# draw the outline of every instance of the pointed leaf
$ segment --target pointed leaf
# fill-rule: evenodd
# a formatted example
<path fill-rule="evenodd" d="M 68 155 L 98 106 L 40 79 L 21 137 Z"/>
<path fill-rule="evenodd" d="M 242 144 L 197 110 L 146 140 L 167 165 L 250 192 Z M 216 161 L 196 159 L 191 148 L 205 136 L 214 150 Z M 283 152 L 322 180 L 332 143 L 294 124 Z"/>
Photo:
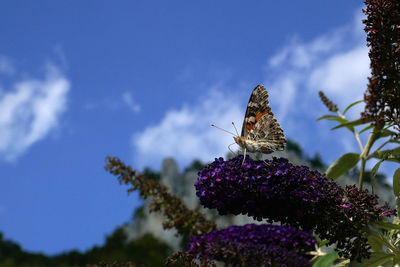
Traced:
<path fill-rule="evenodd" d="M 397 197 L 399 197 L 400 193 L 400 168 L 398 168 L 395 172 L 393 176 L 393 185 L 394 195 Z"/>
<path fill-rule="evenodd" d="M 373 251 L 376 252 L 382 252 L 383 250 L 383 242 L 380 241 L 380 239 L 372 237 L 370 234 L 368 237 L 368 244 L 370 244 Z"/>
<path fill-rule="evenodd" d="M 323 120 L 324 119 L 334 121 L 339 121 L 337 122 L 344 123 L 349 121 L 344 118 L 338 116 L 332 115 L 325 115 L 320 117 L 315 121 Z"/>
<path fill-rule="evenodd" d="M 387 160 L 390 161 L 399 162 L 400 164 L 400 147 L 396 147 L 398 148 L 387 150 L 379 150 L 373 154 L 372 153 L 372 157 L 379 159 Z"/>
<path fill-rule="evenodd" d="M 357 133 L 359 134 L 363 133 L 363 132 L 368 130 L 374 127 L 374 125 L 370 124 L 372 125 L 369 125 L 364 128 Z"/>
<path fill-rule="evenodd" d="M 385 221 L 379 221 L 372 223 L 372 225 L 378 228 L 388 230 L 400 230 L 400 225 Z"/>
<path fill-rule="evenodd" d="M 330 165 L 326 172 L 327 177 L 332 179 L 336 179 L 356 165 L 360 159 L 360 155 L 357 153 L 348 153 L 343 155 L 333 163 Z"/>
<path fill-rule="evenodd" d="M 390 155 L 392 151 L 390 150 L 379 150 L 376 152 L 376 156 L 375 154 L 374 157 L 379 159 L 384 160 L 388 159 L 388 158 Z"/>
<path fill-rule="evenodd" d="M 346 123 L 344 123 L 340 125 L 333 128 L 332 129 L 332 130 L 337 129 L 343 127 L 352 127 L 360 125 L 367 123 L 371 121 L 371 119 L 355 119 L 357 120 L 350 121 Z"/>
<path fill-rule="evenodd" d="M 350 259 L 345 259 L 347 260 L 344 260 L 334 265 L 334 267 L 348 267 L 350 262 Z"/>
<path fill-rule="evenodd" d="M 384 137 L 391 136 L 395 135 L 396 133 L 387 129 L 381 129 L 378 135 L 377 134 L 377 139 L 380 138 Z"/>
<path fill-rule="evenodd" d="M 376 267 L 381 266 L 384 264 L 393 260 L 394 256 L 393 254 L 389 254 L 384 252 L 373 252 L 370 257 L 369 259 L 365 259 L 362 264 L 363 267 Z"/>
<path fill-rule="evenodd" d="M 352 107 L 355 105 L 359 104 L 359 103 L 363 102 L 363 100 L 359 100 L 357 101 L 356 101 L 352 103 L 348 106 L 347 106 L 343 112 L 343 115 Z"/>
<path fill-rule="evenodd" d="M 319 257 L 316 262 L 311 266 L 313 267 L 330 267 L 333 263 L 339 256 L 338 257 L 338 253 L 334 252 L 334 253 L 329 254 Z"/>
<path fill-rule="evenodd" d="M 375 165 L 372 169 L 371 172 L 371 183 L 372 189 L 374 188 L 375 178 L 376 175 L 382 162 L 385 160 L 383 159 L 381 160 L 377 163 Z"/>

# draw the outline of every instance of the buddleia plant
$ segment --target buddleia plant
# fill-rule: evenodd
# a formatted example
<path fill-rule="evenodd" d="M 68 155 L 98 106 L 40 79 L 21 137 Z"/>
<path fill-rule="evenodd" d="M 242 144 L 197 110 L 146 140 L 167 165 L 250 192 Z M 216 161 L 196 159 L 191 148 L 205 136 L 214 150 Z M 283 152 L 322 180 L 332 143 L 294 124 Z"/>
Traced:
<path fill-rule="evenodd" d="M 369 56 L 371 61 L 371 73 L 368 86 L 363 99 L 350 104 L 342 111 L 321 91 L 319 93 L 321 100 L 332 114 L 322 116 L 317 120 L 332 120 L 339 124 L 331 129 L 346 128 L 355 138 L 359 147 L 359 152 L 346 153 L 330 165 L 326 172 L 327 177 L 332 180 L 336 179 L 360 163 L 360 171 L 358 181 L 358 188 L 362 189 L 366 176 L 366 169 L 367 161 L 378 160 L 371 170 L 371 186 L 374 191 L 375 177 L 379 169 L 387 162 L 400 163 L 400 21 L 400 0 L 366 0 L 366 8 L 363 12 L 368 16 L 363 21 L 367 35 L 367 43 L 370 48 Z M 400 167 L 393 172 L 393 193 L 395 197 L 397 214 L 393 219 L 376 222 L 370 225 L 368 229 L 368 242 L 370 254 L 369 258 L 363 260 L 360 266 L 400 266 L 400 221 L 399 217 L 400 207 Z M 365 110 L 360 114 L 360 118 L 351 121 L 346 118 L 346 113 L 356 105 L 365 102 Z M 366 144 L 361 143 L 360 137 L 363 133 L 369 135 Z M 357 265 L 353 262 L 343 261 L 341 267 L 350 264 Z"/>

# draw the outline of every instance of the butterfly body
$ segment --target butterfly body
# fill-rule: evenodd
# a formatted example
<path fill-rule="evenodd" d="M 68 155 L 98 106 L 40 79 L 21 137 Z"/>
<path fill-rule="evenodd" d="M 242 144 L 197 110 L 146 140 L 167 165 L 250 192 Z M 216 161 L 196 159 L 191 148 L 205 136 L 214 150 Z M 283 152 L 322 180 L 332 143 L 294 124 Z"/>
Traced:
<path fill-rule="evenodd" d="M 282 129 L 272 112 L 268 100 L 268 93 L 262 85 L 258 85 L 253 91 L 250 97 L 247 107 L 244 120 L 243 122 L 241 136 L 234 137 L 235 142 L 243 149 L 250 152 L 259 152 L 268 154 L 278 150 L 284 150 L 286 144 L 286 140 Z"/>

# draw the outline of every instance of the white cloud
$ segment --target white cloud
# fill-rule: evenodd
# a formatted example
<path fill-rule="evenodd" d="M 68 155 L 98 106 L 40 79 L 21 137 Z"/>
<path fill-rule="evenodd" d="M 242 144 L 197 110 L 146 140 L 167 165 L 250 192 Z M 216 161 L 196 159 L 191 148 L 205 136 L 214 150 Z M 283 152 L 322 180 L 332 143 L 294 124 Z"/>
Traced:
<path fill-rule="evenodd" d="M 316 122 L 316 118 L 329 112 L 321 102 L 318 96 L 318 91 L 322 90 L 342 109 L 352 102 L 363 98 L 369 72 L 368 50 L 365 44 L 365 37 L 360 26 L 361 15 L 357 13 L 352 24 L 316 37 L 312 40 L 305 42 L 296 37 L 269 59 L 264 69 L 266 74 L 264 84 L 268 90 L 270 97 L 270 105 L 285 132 L 286 136 L 300 143 L 310 155 L 315 152 L 321 153 L 326 161 L 331 162 L 344 153 L 352 151 L 358 151 L 358 146 L 352 135 L 345 130 L 333 131 L 328 130 L 335 125 L 328 121 Z M 194 158 L 198 158 L 204 161 L 209 161 L 216 157 L 223 156 L 228 151 L 227 146 L 233 142 L 232 136 L 228 134 L 210 127 L 210 123 L 214 123 L 228 130 L 232 129 L 231 123 L 232 119 L 240 128 L 245 110 L 245 101 L 229 89 L 229 97 L 221 93 L 224 88 L 212 91 L 211 95 L 199 100 L 196 105 L 185 105 L 179 109 L 168 111 L 160 122 L 133 136 L 132 141 L 136 164 L 141 167 L 148 165 L 158 168 L 162 158 L 173 155 L 183 167 Z M 362 104 L 349 113 L 350 119 L 354 119 L 362 109 Z"/>
<path fill-rule="evenodd" d="M 265 68 L 266 74 L 265 85 L 269 89 L 272 108 L 276 112 L 287 135 L 312 151 L 319 151 L 326 155 L 330 154 L 329 161 L 339 155 L 330 152 L 342 153 L 350 151 L 357 151 L 358 147 L 352 135 L 342 130 L 330 133 L 329 128 L 333 127 L 334 123 L 314 122 L 317 117 L 329 113 L 319 99 L 317 91 L 321 90 L 343 110 L 348 105 L 357 100 L 363 99 L 363 94 L 367 86 L 367 78 L 370 74 L 368 52 L 361 24 L 362 16 L 358 12 L 352 24 L 329 32 L 305 43 L 295 38 L 269 59 Z M 363 108 L 362 104 L 355 106 L 348 115 L 350 119 L 355 119 Z"/>
<path fill-rule="evenodd" d="M 66 109 L 67 96 L 70 86 L 69 82 L 59 71 L 54 65 L 48 65 L 44 79 L 28 79 L 16 82 L 11 89 L 0 94 L 0 157 L 9 161 L 15 160 L 19 156 L 23 154 L 30 146 L 47 136 L 50 131 L 56 127 L 60 116 Z"/>
<path fill-rule="evenodd" d="M 14 74 L 14 67 L 11 60 L 7 57 L 3 55 L 0 55 L 0 74 L 5 74 L 10 75 Z"/>
<path fill-rule="evenodd" d="M 159 167 L 162 159 L 166 157 L 171 156 L 178 160 L 181 166 L 186 166 L 195 158 L 199 159 L 205 162 L 209 161 L 216 157 L 225 156 L 228 151 L 228 145 L 234 142 L 232 135 L 214 128 L 209 125 L 213 123 L 220 127 L 234 132 L 231 122 L 235 122 L 236 127 L 240 129 L 244 114 L 244 107 L 241 107 L 239 99 L 222 93 L 222 88 L 214 87 L 205 98 L 201 99 L 193 105 L 186 104 L 179 109 L 169 110 L 157 125 L 149 126 L 143 131 L 133 136 L 132 141 L 136 164 L 141 167 L 146 166 Z"/>
<path fill-rule="evenodd" d="M 141 110 L 141 106 L 135 102 L 131 93 L 129 92 L 124 92 L 122 96 L 123 102 L 135 113 L 139 112 Z"/>

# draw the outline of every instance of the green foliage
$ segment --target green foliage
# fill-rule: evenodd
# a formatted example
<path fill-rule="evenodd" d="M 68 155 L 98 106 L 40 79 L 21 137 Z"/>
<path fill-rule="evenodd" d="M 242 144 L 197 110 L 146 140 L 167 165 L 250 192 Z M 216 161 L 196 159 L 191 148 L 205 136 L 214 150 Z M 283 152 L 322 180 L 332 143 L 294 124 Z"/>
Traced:
<path fill-rule="evenodd" d="M 324 166 L 326 166 L 322 160 L 321 155 L 318 153 L 316 153 L 313 158 L 308 159 L 308 161 L 310 164 L 312 168 L 321 169 L 326 167 Z"/>
<path fill-rule="evenodd" d="M 395 172 L 393 176 L 393 185 L 394 195 L 397 197 L 399 197 L 400 193 L 400 168 L 398 168 Z"/>
<path fill-rule="evenodd" d="M 161 172 L 157 172 L 152 169 L 148 167 L 145 167 L 142 174 L 148 179 L 156 181 L 159 181 L 161 176 L 160 173 Z"/>
<path fill-rule="evenodd" d="M 142 219 L 146 217 L 145 210 L 145 209 L 144 205 L 141 206 L 135 209 L 132 217 L 133 221 L 135 221 L 137 219 Z"/>
<path fill-rule="evenodd" d="M 357 153 L 348 153 L 343 155 L 333 163 L 330 165 L 326 172 L 327 177 L 331 179 L 336 179 L 348 171 L 352 168 L 358 163 L 360 159 L 360 155 Z"/>
<path fill-rule="evenodd" d="M 172 249 L 165 243 L 156 238 L 151 234 L 146 234 L 132 241 L 128 241 L 127 237 L 122 227 L 118 227 L 111 235 L 107 236 L 104 246 L 100 247 L 96 246 L 89 250 L 83 253 L 75 250 L 63 253 L 53 256 L 46 256 L 42 254 L 25 252 L 21 248 L 17 243 L 9 240 L 4 240 L 0 232 L 0 266 L 15 267 L 29 267 L 66 266 L 70 267 L 77 266 L 84 266 L 87 264 L 95 264 L 102 262 L 106 265 L 112 266 L 111 264 L 119 262 L 123 263 L 127 262 L 131 262 L 138 266 L 142 265 L 149 266 L 162 266 Z"/>
<path fill-rule="evenodd" d="M 294 153 L 299 157 L 302 158 L 303 156 L 303 151 L 300 145 L 297 143 L 289 139 L 287 140 L 286 149 L 288 151 L 290 151 Z"/>
<path fill-rule="evenodd" d="M 196 160 L 193 160 L 191 164 L 187 167 L 185 168 L 184 172 L 186 173 L 190 171 L 194 171 L 197 172 L 201 170 L 205 167 L 205 164 L 199 160 L 198 159 L 194 159 Z"/>
<path fill-rule="evenodd" d="M 335 253 L 332 253 L 319 257 L 316 262 L 311 266 L 313 267 L 330 267 L 333 263 L 334 261 L 338 259 L 339 256 L 337 252 L 333 252 Z"/>

